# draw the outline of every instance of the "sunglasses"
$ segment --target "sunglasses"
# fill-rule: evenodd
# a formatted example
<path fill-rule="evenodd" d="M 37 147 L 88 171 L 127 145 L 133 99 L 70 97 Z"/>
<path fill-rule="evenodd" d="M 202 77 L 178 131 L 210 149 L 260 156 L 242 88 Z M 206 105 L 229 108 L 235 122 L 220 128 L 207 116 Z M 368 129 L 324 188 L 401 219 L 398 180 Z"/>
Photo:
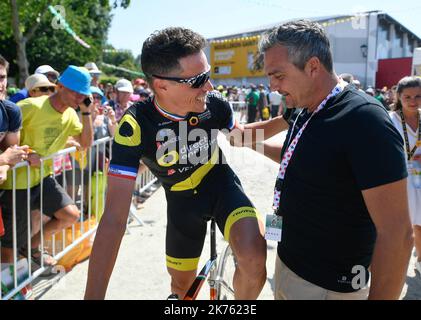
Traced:
<path fill-rule="evenodd" d="M 53 93 L 55 92 L 55 87 L 39 87 L 34 89 L 37 90 L 41 92 L 46 93 L 49 91 Z"/>
<path fill-rule="evenodd" d="M 155 75 L 151 75 L 159 79 L 175 81 L 175 82 L 187 84 L 192 88 L 200 88 L 202 87 L 209 81 L 210 77 L 210 70 L 199 74 L 193 77 L 189 78 L 168 77 L 164 76 Z"/>
<path fill-rule="evenodd" d="M 102 99 L 102 97 L 98 95 L 93 95 L 93 99 L 96 100 L 97 100 L 101 101 Z"/>

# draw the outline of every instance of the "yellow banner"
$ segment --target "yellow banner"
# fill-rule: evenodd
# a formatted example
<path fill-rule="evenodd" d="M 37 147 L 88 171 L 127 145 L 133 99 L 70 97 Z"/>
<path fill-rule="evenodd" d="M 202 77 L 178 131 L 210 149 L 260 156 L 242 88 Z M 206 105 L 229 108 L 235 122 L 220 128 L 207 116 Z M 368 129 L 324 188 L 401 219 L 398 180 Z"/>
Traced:
<path fill-rule="evenodd" d="M 259 77 L 264 76 L 263 65 L 263 57 L 259 54 L 258 47 L 258 41 L 260 36 L 255 36 L 251 37 L 247 37 L 211 42 L 211 49 L 210 54 L 212 70 L 211 75 L 212 79 L 219 79 L 245 77 Z"/>

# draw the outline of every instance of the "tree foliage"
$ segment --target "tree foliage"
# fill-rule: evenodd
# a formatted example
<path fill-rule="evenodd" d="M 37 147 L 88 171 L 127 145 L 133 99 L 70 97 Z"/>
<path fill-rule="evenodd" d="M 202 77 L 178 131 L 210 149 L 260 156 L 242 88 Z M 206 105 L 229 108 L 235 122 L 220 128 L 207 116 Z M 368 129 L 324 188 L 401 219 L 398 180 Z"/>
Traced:
<path fill-rule="evenodd" d="M 33 33 L 26 45 L 26 54 L 29 65 L 29 72 L 33 73 L 36 67 L 43 64 L 49 64 L 61 72 L 68 64 L 83 65 L 89 61 L 101 62 L 103 49 L 106 44 L 108 30 L 111 22 L 113 9 L 119 6 L 127 8 L 131 0 L 116 0 L 111 3 L 107 0 L 16 0 L 19 10 L 19 29 L 25 38 Z M 8 59 L 11 63 L 10 76 L 18 75 L 16 40 L 13 33 L 12 24 L 11 1 L 0 1 L 0 12 L 2 12 L 2 19 L 0 19 L 0 53 Z M 65 19 L 75 33 L 92 47 L 89 49 L 84 47 L 74 40 L 72 36 L 63 29 L 52 28 L 54 16 L 48 10 L 48 4 L 54 5 L 61 5 L 65 10 Z"/>

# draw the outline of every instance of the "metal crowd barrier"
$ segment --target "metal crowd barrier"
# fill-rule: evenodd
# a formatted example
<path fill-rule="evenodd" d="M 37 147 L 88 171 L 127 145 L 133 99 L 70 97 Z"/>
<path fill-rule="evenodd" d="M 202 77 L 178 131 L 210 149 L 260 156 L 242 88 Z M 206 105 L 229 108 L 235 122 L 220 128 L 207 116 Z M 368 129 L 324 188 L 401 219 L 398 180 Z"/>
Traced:
<path fill-rule="evenodd" d="M 111 155 L 112 139 L 107 137 L 95 141 L 86 154 L 81 153 L 80 163 L 87 161 L 86 169 L 76 165 L 75 155 L 76 147 L 68 148 L 41 159 L 40 174 L 44 177 L 44 162 L 49 161 L 54 163 L 54 159 L 61 158 L 61 169 L 57 174 L 55 169 L 52 177 L 57 178 L 61 174 L 63 187 L 68 191 L 69 184 L 67 183 L 66 172 L 66 159 L 71 158 L 71 197 L 81 213 L 79 219 L 81 235 L 75 238 L 75 227 L 76 223 L 72 225 L 72 241 L 66 245 L 66 229 L 61 230 L 61 250 L 57 250 L 56 239 L 57 233 L 51 236 L 51 252 L 54 259 L 58 261 L 83 241 L 89 238 L 96 232 L 99 221 L 99 218 L 92 227 L 90 222 L 93 214 L 96 219 L 102 215 L 105 202 L 106 189 L 104 180 L 102 191 L 98 176 L 102 175 L 106 180 L 106 154 Z M 20 290 L 25 288 L 49 268 L 44 265 L 42 257 L 40 268 L 33 272 L 30 251 L 27 259 L 18 260 L 16 217 L 16 168 L 26 168 L 27 176 L 27 199 L 26 218 L 28 223 L 27 234 L 27 248 L 31 248 L 31 228 L 32 223 L 30 205 L 30 167 L 28 162 L 24 161 L 16 165 L 12 170 L 13 187 L 12 191 L 13 207 L 13 263 L 2 263 L 0 254 L 0 281 L 1 285 L 0 300 L 19 299 L 25 299 Z M 143 192 L 156 182 L 156 177 L 147 169 L 138 179 L 138 192 Z M 40 247 L 43 253 L 45 242 L 43 231 L 43 183 L 41 183 L 39 228 L 41 236 Z M 140 218 L 136 214 L 136 208 L 132 205 L 128 214 L 142 225 Z M 76 185 L 76 170 L 80 175 L 80 185 Z M 88 173 L 88 183 L 84 186 L 84 177 Z M 92 190 L 94 190 L 96 199 L 92 200 Z M 85 231 L 85 217 L 89 222 Z M 84 188 L 88 188 L 86 201 Z M 92 180 L 95 175 L 95 183 L 92 189 Z M 94 167 L 91 159 L 95 159 Z M 81 187 L 78 191 L 76 186 Z M 19 273 L 20 269 L 24 272 Z"/>

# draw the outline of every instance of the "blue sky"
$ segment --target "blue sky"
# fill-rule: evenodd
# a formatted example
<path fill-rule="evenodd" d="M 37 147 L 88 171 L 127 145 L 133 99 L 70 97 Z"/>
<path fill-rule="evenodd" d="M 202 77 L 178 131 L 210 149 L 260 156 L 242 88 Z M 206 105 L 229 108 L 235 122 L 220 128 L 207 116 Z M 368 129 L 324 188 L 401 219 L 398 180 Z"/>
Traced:
<path fill-rule="evenodd" d="M 288 1 L 274 0 L 147 0 L 131 0 L 131 4 L 128 9 L 117 9 L 113 11 L 114 15 L 108 37 L 108 42 L 118 49 L 130 49 L 135 56 L 140 54 L 142 43 L 153 31 L 171 26 L 181 26 L 190 28 L 208 38 L 225 35 L 251 28 L 296 18 L 315 17 L 338 14 L 350 14 L 363 11 L 376 10 L 383 10 L 421 38 L 421 1 L 417 0 L 392 1 L 388 0 L 353 1 L 315 0 Z"/>

